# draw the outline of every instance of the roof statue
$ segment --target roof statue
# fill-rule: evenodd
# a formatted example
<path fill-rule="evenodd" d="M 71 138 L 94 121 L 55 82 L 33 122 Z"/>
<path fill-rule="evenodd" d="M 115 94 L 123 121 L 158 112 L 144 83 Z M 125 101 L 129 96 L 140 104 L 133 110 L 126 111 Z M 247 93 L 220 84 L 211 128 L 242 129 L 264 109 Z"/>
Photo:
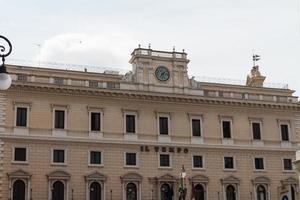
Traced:
<path fill-rule="evenodd" d="M 260 60 L 260 56 L 258 55 L 253 55 L 253 67 L 252 67 L 250 75 L 247 76 L 247 80 L 246 85 L 252 87 L 263 87 L 263 84 L 266 77 L 261 75 L 261 74 L 259 70 L 259 66 L 254 63 L 259 60 Z"/>

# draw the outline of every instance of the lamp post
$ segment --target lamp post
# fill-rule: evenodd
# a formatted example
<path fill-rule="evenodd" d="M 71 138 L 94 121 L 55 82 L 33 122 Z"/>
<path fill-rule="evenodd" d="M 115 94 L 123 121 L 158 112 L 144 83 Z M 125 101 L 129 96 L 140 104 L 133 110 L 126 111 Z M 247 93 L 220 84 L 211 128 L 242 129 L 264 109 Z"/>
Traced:
<path fill-rule="evenodd" d="M 185 200 L 186 196 L 187 189 L 186 188 L 185 184 L 186 172 L 183 164 L 180 175 L 180 180 L 179 195 L 179 200 Z"/>
<path fill-rule="evenodd" d="M 5 56 L 6 58 L 10 54 L 12 50 L 12 46 L 9 40 L 5 37 L 0 35 L 0 56 L 2 63 L 0 67 L 0 90 L 7 90 L 11 85 L 12 80 L 10 76 L 7 72 L 6 70 L 5 61 Z M 4 42 L 4 44 L 1 43 Z"/>

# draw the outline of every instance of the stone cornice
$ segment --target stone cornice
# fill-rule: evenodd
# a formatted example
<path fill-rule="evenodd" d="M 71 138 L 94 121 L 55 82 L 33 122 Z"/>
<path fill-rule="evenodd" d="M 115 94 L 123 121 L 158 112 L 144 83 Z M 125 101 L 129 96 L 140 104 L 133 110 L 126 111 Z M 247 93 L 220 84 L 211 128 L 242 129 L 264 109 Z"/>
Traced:
<path fill-rule="evenodd" d="M 88 138 L 76 137 L 63 137 L 45 136 L 31 135 L 33 136 L 27 135 L 22 135 L 2 134 L 0 132 L 0 136 L 3 141 L 11 139 L 15 141 L 18 140 L 38 141 L 45 142 L 43 141 L 64 142 L 68 142 L 72 143 L 76 142 L 81 143 L 89 143 L 87 144 L 94 143 L 105 144 L 128 145 L 136 145 L 163 146 L 170 147 L 177 146 L 191 148 L 224 149 L 247 150 L 251 150 L 258 151 L 256 150 L 267 151 L 281 151 L 296 152 L 298 148 L 296 147 L 285 148 L 279 147 L 274 147 L 268 146 L 262 147 L 258 147 L 246 145 L 232 145 L 210 144 L 203 144 L 199 145 L 187 143 L 178 142 L 166 143 L 158 143 L 154 141 L 143 140 L 133 141 L 126 141 L 118 139 L 105 139 L 97 140 Z"/>
<path fill-rule="evenodd" d="M 134 91 L 113 89 L 93 88 L 89 88 L 77 86 L 64 86 L 36 83 L 22 83 L 14 82 L 12 86 L 8 91 L 21 91 L 43 92 L 52 93 L 60 93 L 66 95 L 79 95 L 98 96 L 114 98 L 123 98 L 140 100 L 149 101 L 157 101 L 178 103 L 199 104 L 221 105 L 224 106 L 245 107 L 252 108 L 275 109 L 282 110 L 293 110 L 297 111 L 300 110 L 300 104 L 284 103 L 276 103 L 261 101 L 242 100 L 234 99 L 219 98 L 201 96 L 197 96 L 181 94 L 171 94 L 154 92 L 140 91 Z"/>

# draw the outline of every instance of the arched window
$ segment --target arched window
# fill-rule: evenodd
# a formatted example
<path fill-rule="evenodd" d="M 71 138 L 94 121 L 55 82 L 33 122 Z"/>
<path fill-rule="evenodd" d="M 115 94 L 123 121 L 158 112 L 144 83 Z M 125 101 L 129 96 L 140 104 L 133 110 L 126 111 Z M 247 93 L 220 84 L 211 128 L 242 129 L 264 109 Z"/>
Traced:
<path fill-rule="evenodd" d="M 169 184 L 165 183 L 161 185 L 161 192 L 160 190 L 161 194 L 161 200 L 172 200 L 173 198 L 173 190 L 170 186 Z"/>
<path fill-rule="evenodd" d="M 25 193 L 26 195 L 25 189 L 26 187 L 24 181 L 20 180 L 16 180 L 15 182 L 14 180 L 13 187 L 13 200 L 25 200 Z"/>
<path fill-rule="evenodd" d="M 257 188 L 257 200 L 267 200 L 266 189 L 263 185 L 258 185 Z"/>
<path fill-rule="evenodd" d="M 126 200 L 137 200 L 137 188 L 136 184 L 135 184 L 131 182 L 130 184 L 129 182 L 126 186 Z"/>
<path fill-rule="evenodd" d="M 232 185 L 228 185 L 226 188 L 226 200 L 236 200 L 236 191 L 234 186 Z"/>
<path fill-rule="evenodd" d="M 101 186 L 99 182 L 92 182 L 90 185 L 90 200 L 101 200 Z"/>
<path fill-rule="evenodd" d="M 63 182 L 59 181 L 55 181 L 52 186 L 52 200 L 64 200 L 64 186 Z"/>
<path fill-rule="evenodd" d="M 194 186 L 195 196 L 195 200 L 205 200 L 205 192 L 204 188 L 202 184 L 196 184 L 198 185 Z"/>

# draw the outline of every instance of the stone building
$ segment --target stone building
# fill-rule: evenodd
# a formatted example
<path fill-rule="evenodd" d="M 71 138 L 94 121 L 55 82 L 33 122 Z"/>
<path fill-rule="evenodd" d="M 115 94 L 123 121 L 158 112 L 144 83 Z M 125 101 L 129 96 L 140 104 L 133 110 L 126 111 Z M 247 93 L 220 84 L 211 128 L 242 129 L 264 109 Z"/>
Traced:
<path fill-rule="evenodd" d="M 185 52 L 167 52 L 141 48 L 136 48 L 131 56 L 132 71 L 124 75 L 111 71 L 100 73 L 12 65 L 7 67 L 13 79 L 12 87 L 8 91 L 2 92 L 0 99 L 0 158 L 0 189 L 1 199 L 22 200 L 104 200 L 177 200 L 181 167 L 184 165 L 187 175 L 185 182 L 187 189 L 187 199 L 208 200 L 250 200 L 299 199 L 298 178 L 292 167 L 292 162 L 299 144 L 300 120 L 298 98 L 293 95 L 294 91 L 286 88 L 273 88 L 264 86 L 265 77 L 260 74 L 258 66 L 254 66 L 244 85 L 198 82 L 194 77 L 190 78 L 187 73 L 187 65 L 189 61 Z"/>

